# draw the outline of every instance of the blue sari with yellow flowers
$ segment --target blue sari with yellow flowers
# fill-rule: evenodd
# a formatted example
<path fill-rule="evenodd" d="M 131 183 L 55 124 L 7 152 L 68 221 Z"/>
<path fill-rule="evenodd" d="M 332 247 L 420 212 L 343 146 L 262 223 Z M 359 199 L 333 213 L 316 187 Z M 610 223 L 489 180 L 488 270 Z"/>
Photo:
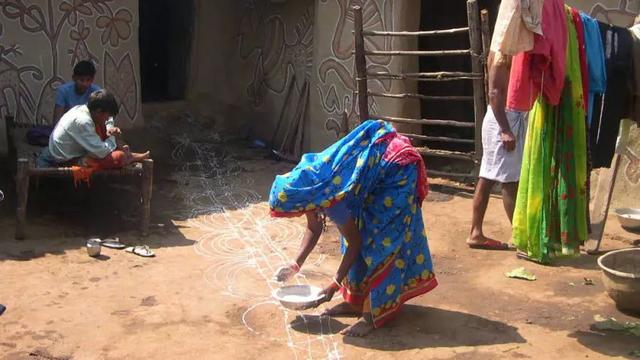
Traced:
<path fill-rule="evenodd" d="M 346 301 L 355 307 L 372 315 L 374 326 L 379 327 L 395 315 L 403 303 L 412 298 L 430 291 L 437 286 L 420 207 L 426 195 L 426 172 L 421 158 L 405 138 L 400 136 L 390 124 L 372 120 L 365 122 L 345 137 L 320 153 L 304 155 L 300 163 L 288 174 L 277 176 L 272 188 L 269 201 L 272 216 L 279 217 L 299 216 L 310 211 L 324 211 L 339 202 L 345 202 L 360 231 L 363 244 L 359 256 L 343 282 L 341 291 Z M 347 240 L 342 239 L 342 252 L 346 252 Z"/>

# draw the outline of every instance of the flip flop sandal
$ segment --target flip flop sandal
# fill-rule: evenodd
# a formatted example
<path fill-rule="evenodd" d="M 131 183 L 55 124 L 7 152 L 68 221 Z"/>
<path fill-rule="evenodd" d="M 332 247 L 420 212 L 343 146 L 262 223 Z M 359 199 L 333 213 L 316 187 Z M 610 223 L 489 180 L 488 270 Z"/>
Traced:
<path fill-rule="evenodd" d="M 508 244 L 493 240 L 488 240 L 484 242 L 477 244 L 468 244 L 468 246 L 472 249 L 488 250 L 499 251 L 506 251 L 510 250 L 510 246 Z"/>
<path fill-rule="evenodd" d="M 110 238 L 102 240 L 101 241 L 101 245 L 107 248 L 115 249 L 119 250 L 123 249 L 127 247 L 126 245 L 120 242 L 119 238 L 115 237 L 117 238 Z"/>
<path fill-rule="evenodd" d="M 155 253 L 152 251 L 150 249 L 147 245 L 142 245 L 144 246 L 140 246 L 130 247 L 126 248 L 125 251 L 143 257 L 155 257 Z"/>

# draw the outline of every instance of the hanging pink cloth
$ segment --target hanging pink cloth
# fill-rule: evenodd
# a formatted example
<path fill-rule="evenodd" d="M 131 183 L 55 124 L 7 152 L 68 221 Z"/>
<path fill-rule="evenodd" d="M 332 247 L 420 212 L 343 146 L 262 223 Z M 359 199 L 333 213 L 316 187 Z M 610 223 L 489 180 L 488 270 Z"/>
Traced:
<path fill-rule="evenodd" d="M 535 100 L 541 92 L 546 102 L 552 105 L 558 105 L 563 91 L 566 72 L 566 60 L 567 38 L 568 34 L 566 14 L 563 0 L 544 0 L 542 16 L 542 29 L 544 35 L 534 34 L 534 46 L 531 51 L 518 54 L 513 58 L 511 70 L 507 103 L 507 109 L 518 111 L 529 111 L 532 107 Z"/>

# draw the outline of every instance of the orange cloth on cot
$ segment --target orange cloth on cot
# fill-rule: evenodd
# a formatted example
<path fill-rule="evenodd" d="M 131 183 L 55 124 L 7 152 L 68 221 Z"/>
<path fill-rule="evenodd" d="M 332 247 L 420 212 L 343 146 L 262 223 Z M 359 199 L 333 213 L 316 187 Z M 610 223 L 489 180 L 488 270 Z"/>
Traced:
<path fill-rule="evenodd" d="M 126 153 L 121 150 L 115 150 L 104 158 L 102 159 L 97 159 L 87 156 L 84 160 L 84 166 L 74 166 L 71 168 L 74 181 L 76 187 L 83 182 L 90 186 L 90 179 L 93 173 L 100 170 L 121 168 L 125 166 L 127 157 Z M 104 124 L 100 126 L 96 124 L 96 131 L 102 140 L 105 141 L 108 137 L 106 127 Z"/>

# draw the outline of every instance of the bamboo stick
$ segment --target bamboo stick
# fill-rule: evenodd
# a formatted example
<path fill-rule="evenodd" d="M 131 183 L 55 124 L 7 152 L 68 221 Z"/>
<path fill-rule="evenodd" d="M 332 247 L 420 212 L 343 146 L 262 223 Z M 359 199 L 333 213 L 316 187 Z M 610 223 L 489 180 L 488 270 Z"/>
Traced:
<path fill-rule="evenodd" d="M 399 37 L 406 36 L 419 36 L 417 37 L 426 36 L 436 36 L 456 34 L 461 33 L 465 33 L 469 31 L 469 27 L 464 27 L 462 28 L 456 28 L 439 30 L 425 31 L 411 32 L 405 31 L 401 32 L 383 31 L 364 31 L 363 34 L 365 36 L 395 36 Z"/>
<path fill-rule="evenodd" d="M 368 98 L 367 67 L 365 46 L 363 34 L 363 14 L 361 6 L 353 6 L 354 20 L 355 52 L 355 60 L 357 79 L 358 101 L 359 117 L 361 123 L 369 119 Z"/>
<path fill-rule="evenodd" d="M 475 99 L 471 96 L 433 96 L 417 94 L 409 93 L 400 93 L 396 94 L 372 92 L 368 92 L 368 96 L 378 97 L 382 97 L 400 99 L 418 99 L 423 100 L 446 101 L 470 101 Z"/>
<path fill-rule="evenodd" d="M 469 139 L 465 139 L 446 137 L 425 136 L 425 135 L 410 134 L 402 133 L 401 135 L 411 138 L 419 140 L 429 141 L 446 142 L 453 143 L 474 144 L 474 140 Z"/>
<path fill-rule="evenodd" d="M 365 51 L 365 55 L 372 56 L 420 56 L 431 57 L 452 56 L 467 55 L 471 54 L 471 50 L 467 49 L 460 49 L 458 50 L 443 50 L 421 51 L 392 50 L 369 51 Z"/>
<path fill-rule="evenodd" d="M 474 177 L 474 174 L 466 173 L 457 173 L 441 171 L 429 170 L 428 169 L 427 174 L 430 177 L 444 177 L 465 178 L 469 178 Z"/>
<path fill-rule="evenodd" d="M 470 153 L 453 152 L 440 150 L 435 150 L 422 147 L 424 148 L 416 148 L 417 151 L 424 156 L 437 157 L 455 159 L 463 160 L 474 161 L 474 154 Z"/>
<path fill-rule="evenodd" d="M 379 119 L 387 121 L 396 123 L 411 124 L 421 125 L 440 126 L 446 126 L 468 128 L 472 128 L 476 125 L 471 122 L 466 122 L 450 120 L 421 119 L 402 118 L 378 115 L 371 115 L 371 119 Z"/>

